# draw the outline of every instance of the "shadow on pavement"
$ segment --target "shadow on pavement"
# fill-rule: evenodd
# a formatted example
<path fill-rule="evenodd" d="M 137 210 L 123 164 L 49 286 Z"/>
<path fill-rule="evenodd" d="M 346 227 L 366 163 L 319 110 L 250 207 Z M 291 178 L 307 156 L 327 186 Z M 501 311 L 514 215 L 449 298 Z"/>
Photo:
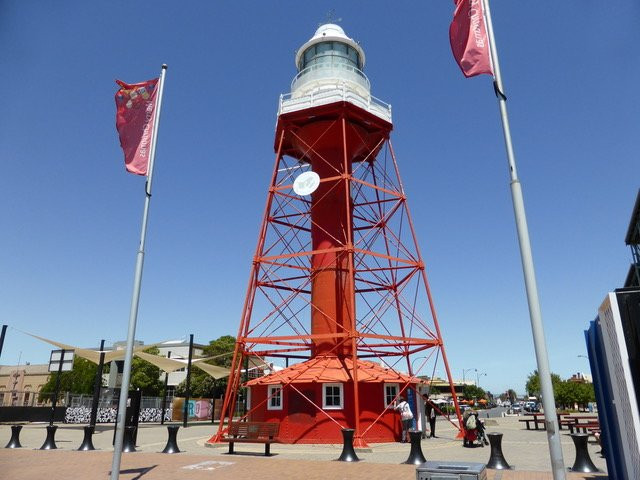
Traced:
<path fill-rule="evenodd" d="M 133 469 L 120 470 L 120 474 L 122 475 L 135 474 L 139 474 L 136 476 L 131 478 L 130 480 L 137 480 L 141 478 L 147 473 L 154 469 L 158 465 L 154 465 L 150 467 L 144 467 Z M 108 473 L 111 474 L 111 472 Z"/>

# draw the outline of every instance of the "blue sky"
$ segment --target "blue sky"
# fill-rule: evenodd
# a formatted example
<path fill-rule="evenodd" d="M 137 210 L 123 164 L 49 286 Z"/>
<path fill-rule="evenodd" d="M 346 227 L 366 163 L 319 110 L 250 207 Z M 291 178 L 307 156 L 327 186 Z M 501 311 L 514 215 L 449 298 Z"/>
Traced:
<path fill-rule="evenodd" d="M 125 173 L 115 127 L 114 78 L 134 83 L 158 76 L 162 62 L 168 64 L 137 335 L 145 343 L 194 335 L 199 343 L 236 332 L 273 162 L 273 137 L 279 93 L 288 92 L 294 73 L 294 54 L 333 8 L 347 34 L 362 43 L 373 94 L 394 107 L 393 142 L 423 256 L 454 378 L 461 378 L 463 369 L 478 368 L 481 385 L 497 393 L 511 387 L 522 393 L 526 377 L 536 367 L 516 235 L 500 121 L 490 76 L 464 79 L 451 55 L 447 36 L 454 5 L 449 0 L 435 2 L 375 1 L 325 2 L 87 2 L 3 1 L 0 5 L 0 82 L 4 92 L 0 115 L 0 323 L 87 348 L 125 339 L 143 202 L 144 178 Z M 551 368 L 563 377 L 588 370 L 583 335 L 605 294 L 623 283 L 631 257 L 624 238 L 639 185 L 638 172 L 640 97 L 637 86 L 640 3 L 630 0 L 613 2 L 541 0 L 535 4 L 512 0 L 493 0 L 491 5 L 509 109 L 516 156 L 527 211 Z M 51 347 L 9 328 L 0 363 L 46 363 Z"/>

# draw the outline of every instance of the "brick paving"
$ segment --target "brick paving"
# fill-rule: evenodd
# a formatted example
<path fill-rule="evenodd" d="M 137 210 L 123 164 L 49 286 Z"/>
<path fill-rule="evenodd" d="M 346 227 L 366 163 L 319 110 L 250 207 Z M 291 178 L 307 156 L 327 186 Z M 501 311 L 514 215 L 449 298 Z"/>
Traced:
<path fill-rule="evenodd" d="M 362 461 L 351 463 L 336 461 L 341 451 L 342 445 L 272 445 L 272 457 L 262 457 L 264 446 L 259 444 L 240 444 L 235 447 L 241 454 L 227 455 L 227 445 L 210 448 L 205 446 L 205 442 L 215 430 L 215 426 L 202 424 L 179 429 L 178 444 L 183 453 L 169 455 L 158 453 L 163 449 L 167 439 L 166 427 L 158 425 L 142 425 L 138 435 L 137 452 L 123 453 L 120 480 L 154 480 L 183 479 L 188 480 L 223 479 L 294 479 L 415 480 L 416 466 L 402 464 L 408 457 L 409 445 L 400 443 L 378 444 L 357 453 Z M 108 479 L 113 455 L 111 444 L 113 426 L 99 425 L 92 441 L 98 450 L 87 452 L 76 451 L 83 438 L 82 426 L 60 425 L 56 437 L 57 450 L 39 451 L 46 436 L 45 424 L 24 425 L 20 438 L 23 449 L 0 449 L 0 480 Z M 548 447 L 545 431 L 526 431 L 515 419 L 503 418 L 488 426 L 489 431 L 503 432 L 503 451 L 507 460 L 516 469 L 508 471 L 487 470 L 489 480 L 544 480 L 553 478 L 550 471 Z M 452 428 L 444 422 L 439 422 L 437 428 L 438 438 L 422 440 L 422 449 L 428 460 L 438 460 L 478 462 L 487 463 L 490 452 L 489 448 L 463 449 Z M 580 474 L 567 472 L 567 480 L 607 480 L 605 460 L 597 454 L 598 446 L 590 444 L 589 449 L 592 460 L 603 473 L 597 474 Z M 575 457 L 571 438 L 563 433 L 562 442 L 565 465 L 571 466 Z M 0 446 L 4 446 L 11 436 L 10 425 L 0 425 Z"/>

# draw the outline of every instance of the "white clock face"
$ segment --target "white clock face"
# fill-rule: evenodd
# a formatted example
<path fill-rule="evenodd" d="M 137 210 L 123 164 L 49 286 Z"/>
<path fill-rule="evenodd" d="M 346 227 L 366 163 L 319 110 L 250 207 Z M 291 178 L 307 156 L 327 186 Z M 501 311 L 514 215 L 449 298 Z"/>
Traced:
<path fill-rule="evenodd" d="M 293 185 L 293 189 L 295 193 L 301 196 L 305 196 L 309 195 L 315 191 L 318 187 L 320 183 L 320 178 L 318 174 L 312 171 L 308 171 L 299 175 L 295 180 Z"/>

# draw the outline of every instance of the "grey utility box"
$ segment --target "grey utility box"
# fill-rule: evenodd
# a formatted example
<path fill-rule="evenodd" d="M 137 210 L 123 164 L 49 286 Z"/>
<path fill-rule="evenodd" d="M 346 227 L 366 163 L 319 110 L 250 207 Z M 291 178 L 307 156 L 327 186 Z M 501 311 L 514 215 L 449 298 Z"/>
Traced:
<path fill-rule="evenodd" d="M 482 463 L 462 462 L 440 461 L 427 461 L 416 468 L 416 480 L 487 480 L 486 466 Z"/>

